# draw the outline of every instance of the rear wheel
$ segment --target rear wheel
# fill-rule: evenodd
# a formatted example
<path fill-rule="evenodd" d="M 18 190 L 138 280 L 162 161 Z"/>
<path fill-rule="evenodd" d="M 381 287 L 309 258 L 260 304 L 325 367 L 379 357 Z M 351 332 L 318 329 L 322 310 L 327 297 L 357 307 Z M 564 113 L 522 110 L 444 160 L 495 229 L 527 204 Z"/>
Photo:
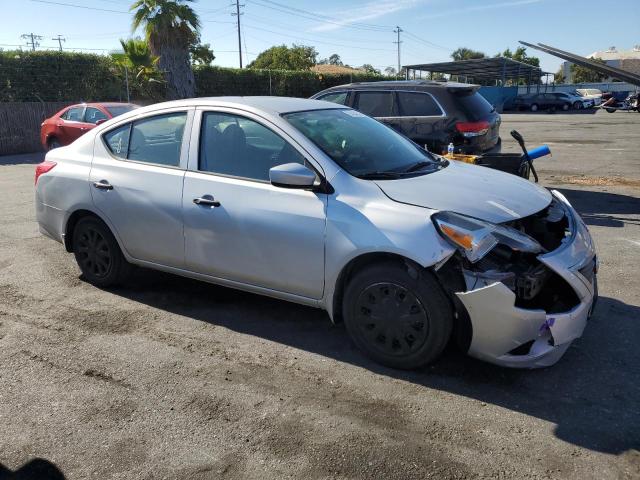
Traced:
<path fill-rule="evenodd" d="M 613 113 L 617 110 L 613 108 L 605 108 L 605 110 L 609 113 Z"/>
<path fill-rule="evenodd" d="M 59 141 L 55 138 L 51 138 L 48 142 L 48 149 L 51 150 L 58 148 L 62 146 Z"/>
<path fill-rule="evenodd" d="M 537 104 L 536 105 L 535 103 L 531 105 L 530 110 L 533 112 L 537 112 L 539 108 Z"/>
<path fill-rule="evenodd" d="M 562 110 L 564 111 L 568 111 L 570 109 L 571 105 L 568 103 L 564 103 L 562 106 Z"/>
<path fill-rule="evenodd" d="M 419 367 L 434 361 L 442 352 L 450 338 L 453 321 L 453 314 L 449 301 L 435 278 L 428 272 L 396 262 L 386 262 L 368 267 L 356 273 L 349 283 L 344 296 L 343 313 L 346 327 L 356 345 L 371 358 L 384 365 L 395 368 L 410 369 Z"/>
<path fill-rule="evenodd" d="M 95 217 L 86 217 L 79 220 L 73 231 L 73 249 L 75 257 L 84 278 L 90 283 L 99 287 L 109 287 L 122 282 L 130 272 L 131 266 L 124 257 L 115 238 L 105 223 Z"/>

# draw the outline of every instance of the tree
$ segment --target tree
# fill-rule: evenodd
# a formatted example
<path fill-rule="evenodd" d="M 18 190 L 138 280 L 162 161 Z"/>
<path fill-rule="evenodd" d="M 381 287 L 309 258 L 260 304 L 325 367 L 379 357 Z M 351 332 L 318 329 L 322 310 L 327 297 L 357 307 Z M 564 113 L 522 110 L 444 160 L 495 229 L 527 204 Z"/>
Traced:
<path fill-rule="evenodd" d="M 509 58 L 516 61 L 537 67 L 541 66 L 539 58 L 526 55 L 526 47 L 518 47 L 514 53 L 508 48 L 501 54 L 497 54 L 496 57 L 500 57 Z"/>
<path fill-rule="evenodd" d="M 369 74 L 375 74 L 379 75 L 381 74 L 380 70 L 377 69 L 372 66 L 373 65 L 367 64 L 363 64 L 360 68 Z"/>
<path fill-rule="evenodd" d="M 608 76 L 591 69 L 574 64 L 571 64 L 570 68 L 572 80 L 572 83 L 596 83 L 605 80 Z M 607 63 L 600 58 L 594 58 L 590 59 L 598 63 L 605 64 Z"/>
<path fill-rule="evenodd" d="M 199 35 L 196 42 L 189 46 L 189 52 L 191 57 L 191 61 L 193 65 L 203 65 L 207 66 L 211 64 L 216 57 L 209 43 L 203 44 L 200 41 Z"/>
<path fill-rule="evenodd" d="M 334 54 L 331 55 L 328 60 L 328 63 L 332 65 L 337 65 L 342 66 L 343 64 L 339 55 L 334 53 Z"/>
<path fill-rule="evenodd" d="M 152 54 L 159 57 L 158 66 L 163 73 L 167 84 L 167 91 L 169 99 L 187 98 L 195 96 L 195 81 L 190 60 L 190 48 L 195 42 L 198 37 L 200 22 L 198 17 L 194 10 L 186 3 L 194 0 L 136 0 L 129 9 L 134 12 L 132 24 L 134 30 L 143 27 Z"/>
<path fill-rule="evenodd" d="M 384 71 L 387 76 L 392 77 L 396 76 L 396 69 L 393 67 L 389 66 L 385 68 Z"/>
<path fill-rule="evenodd" d="M 112 53 L 111 56 L 116 66 L 123 70 L 126 69 L 131 77 L 131 81 L 136 83 L 145 96 L 152 98 L 156 98 L 157 90 L 153 90 L 153 83 L 158 84 L 163 82 L 162 75 L 157 66 L 159 59 L 152 54 L 147 42 L 139 38 L 125 40 L 119 39 L 124 53 Z"/>
<path fill-rule="evenodd" d="M 318 54 L 314 47 L 294 44 L 291 48 L 284 45 L 274 46 L 260 53 L 253 62 L 248 65 L 248 68 L 261 69 L 286 70 L 307 70 L 316 64 L 316 60 Z"/>
<path fill-rule="evenodd" d="M 554 83 L 564 83 L 565 81 L 564 74 L 562 66 L 561 66 L 554 75 Z"/>
<path fill-rule="evenodd" d="M 464 47 L 460 47 L 451 54 L 451 58 L 455 61 L 474 59 L 486 58 L 486 56 L 483 52 L 477 51 Z"/>

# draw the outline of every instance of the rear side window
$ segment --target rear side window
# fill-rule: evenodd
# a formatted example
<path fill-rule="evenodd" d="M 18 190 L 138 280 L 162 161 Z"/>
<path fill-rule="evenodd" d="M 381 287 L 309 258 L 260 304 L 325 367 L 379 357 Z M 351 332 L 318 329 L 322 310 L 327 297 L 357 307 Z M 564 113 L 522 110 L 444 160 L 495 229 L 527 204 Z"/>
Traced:
<path fill-rule="evenodd" d="M 130 137 L 128 159 L 133 160 L 167 166 L 179 166 L 180 151 L 186 119 L 186 113 L 173 113 L 144 119 L 133 123 Z"/>
<path fill-rule="evenodd" d="M 346 103 L 348 92 L 333 92 L 335 93 L 330 93 L 322 96 L 317 99 L 319 100 L 327 101 L 343 105 L 347 104 Z"/>
<path fill-rule="evenodd" d="M 100 110 L 96 108 L 92 107 L 87 107 L 85 114 L 85 122 L 95 124 L 100 120 L 107 120 L 108 116 Z"/>
<path fill-rule="evenodd" d="M 467 92 L 463 93 L 454 94 L 455 96 L 456 103 L 472 122 L 484 119 L 490 114 L 494 112 L 495 108 L 480 94 L 476 92 L 472 93 Z"/>
<path fill-rule="evenodd" d="M 393 92 L 380 92 L 373 91 L 369 92 L 359 92 L 357 98 L 356 109 L 367 115 L 374 117 L 387 117 L 394 116 L 393 100 L 394 96 Z"/>
<path fill-rule="evenodd" d="M 121 158 L 126 158 L 128 152 L 131 124 L 126 124 L 126 125 L 110 131 L 104 134 L 104 139 L 111 153 Z"/>
<path fill-rule="evenodd" d="M 431 95 L 417 92 L 399 92 L 398 94 L 400 113 L 403 116 L 440 116 L 444 114 Z"/>
<path fill-rule="evenodd" d="M 110 131 L 104 134 L 104 139 L 110 151 L 115 155 L 121 158 L 164 166 L 178 166 L 180 162 L 180 152 L 187 115 L 185 111 L 145 118 Z"/>
<path fill-rule="evenodd" d="M 73 107 L 68 110 L 60 116 L 65 120 L 70 121 L 83 122 L 83 117 L 84 107 Z"/>

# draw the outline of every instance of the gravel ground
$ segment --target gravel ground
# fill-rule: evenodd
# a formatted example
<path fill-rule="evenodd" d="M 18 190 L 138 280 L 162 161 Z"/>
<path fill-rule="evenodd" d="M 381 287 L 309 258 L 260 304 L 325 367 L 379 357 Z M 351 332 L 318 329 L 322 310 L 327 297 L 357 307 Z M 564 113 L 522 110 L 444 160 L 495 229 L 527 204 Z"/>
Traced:
<path fill-rule="evenodd" d="M 594 234 L 601 260 L 600 303 L 584 334 L 552 369 L 529 371 L 503 369 L 476 361 L 450 349 L 436 365 L 409 374 L 380 367 L 365 359 L 350 343 L 342 326 L 333 326 L 321 311 L 141 269 L 126 288 L 104 291 L 82 282 L 72 255 L 37 233 L 33 203 L 33 155 L 0 158 L 0 478 L 33 478 L 204 479 L 301 478 L 462 479 L 479 478 L 640 479 L 640 234 L 640 188 L 622 179 L 640 181 L 639 114 L 504 114 L 502 128 L 505 151 L 517 148 L 507 133 L 517 127 L 531 146 L 547 141 L 555 156 L 537 162 L 542 184 L 561 189 L 582 214 Z"/>

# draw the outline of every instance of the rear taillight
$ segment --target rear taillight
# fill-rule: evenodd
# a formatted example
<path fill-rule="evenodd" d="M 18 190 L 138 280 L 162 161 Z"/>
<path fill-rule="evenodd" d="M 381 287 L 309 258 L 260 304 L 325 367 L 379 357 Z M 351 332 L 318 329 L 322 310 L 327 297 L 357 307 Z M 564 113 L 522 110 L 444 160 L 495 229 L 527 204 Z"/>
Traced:
<path fill-rule="evenodd" d="M 54 168 L 57 164 L 57 163 L 53 161 L 48 161 L 46 160 L 41 163 L 37 165 L 36 164 L 35 175 L 35 182 L 33 183 L 37 184 L 39 177 L 43 174 L 48 172 Z"/>
<path fill-rule="evenodd" d="M 487 133 L 490 127 L 489 122 L 485 121 L 480 121 L 476 122 L 460 122 L 456 123 L 456 130 L 461 133 L 465 137 L 474 137 L 483 135 Z"/>

